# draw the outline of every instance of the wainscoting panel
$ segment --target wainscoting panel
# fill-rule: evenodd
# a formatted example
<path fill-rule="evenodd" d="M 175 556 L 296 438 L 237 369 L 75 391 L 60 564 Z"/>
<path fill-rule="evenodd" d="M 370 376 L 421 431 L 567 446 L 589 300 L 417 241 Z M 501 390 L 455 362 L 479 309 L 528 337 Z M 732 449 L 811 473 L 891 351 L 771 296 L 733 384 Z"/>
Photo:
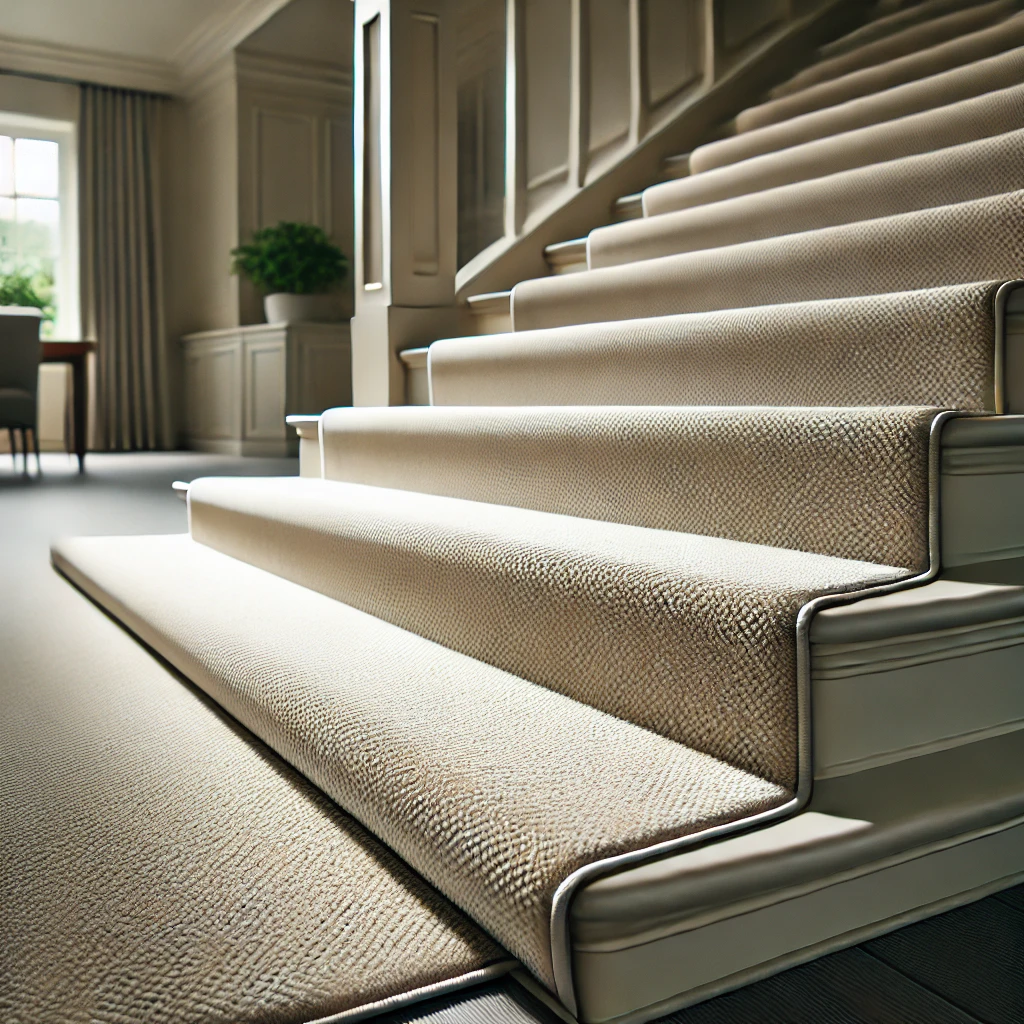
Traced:
<path fill-rule="evenodd" d="M 298 442 L 293 430 L 284 424 L 287 414 L 317 414 L 330 407 L 351 404 L 351 347 L 348 322 L 256 325 L 194 334 L 183 338 L 186 396 L 184 434 L 185 446 L 194 450 L 237 455 L 272 456 L 298 453 Z"/>

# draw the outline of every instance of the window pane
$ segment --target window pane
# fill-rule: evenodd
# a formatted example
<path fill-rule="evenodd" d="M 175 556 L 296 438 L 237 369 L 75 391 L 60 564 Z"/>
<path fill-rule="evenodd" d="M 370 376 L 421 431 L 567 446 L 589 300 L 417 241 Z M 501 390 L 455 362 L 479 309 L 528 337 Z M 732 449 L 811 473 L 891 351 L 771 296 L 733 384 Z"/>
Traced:
<path fill-rule="evenodd" d="M 52 257 L 59 252 L 59 203 L 53 200 L 17 199 L 16 204 L 18 247 L 24 263 L 36 267 L 52 264 Z"/>
<path fill-rule="evenodd" d="M 17 251 L 17 237 L 15 203 L 13 199 L 0 197 L 0 250 L 9 251 Z"/>
<path fill-rule="evenodd" d="M 15 182 L 16 192 L 21 195 L 58 198 L 58 159 L 59 147 L 57 142 L 20 138 L 15 140 Z"/>
<path fill-rule="evenodd" d="M 0 136 L 0 196 L 9 196 L 14 194 L 14 155 L 13 138 L 6 136 Z"/>

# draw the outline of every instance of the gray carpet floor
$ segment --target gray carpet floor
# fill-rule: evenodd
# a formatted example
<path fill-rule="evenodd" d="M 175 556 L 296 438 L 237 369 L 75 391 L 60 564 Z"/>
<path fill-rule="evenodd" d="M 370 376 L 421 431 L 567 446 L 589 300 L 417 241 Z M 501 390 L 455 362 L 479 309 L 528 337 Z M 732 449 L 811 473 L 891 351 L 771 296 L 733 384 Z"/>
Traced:
<path fill-rule="evenodd" d="M 845 951 L 840 952 L 663 1019 L 666 1024 L 969 1024 L 1024 1024 L 1024 885 Z M 0 652 L 0 663 L 31 664 L 33 652 L 57 644 L 70 625 L 89 621 L 90 628 L 106 628 L 111 646 L 135 642 L 110 620 L 99 621 L 96 609 L 50 568 L 48 547 L 54 538 L 66 535 L 113 535 L 185 532 L 185 505 L 171 492 L 171 481 L 207 475 L 295 475 L 298 460 L 238 459 L 184 453 L 89 455 L 86 474 L 79 475 L 70 459 L 58 454 L 43 455 L 42 474 L 27 477 L 12 469 L 9 458 L 0 458 Z M 460 1021 L 497 1019 L 482 1003 L 471 1011 L 442 1005 L 402 1015 L 406 1020 Z M 498 991 L 480 997 L 505 998 Z"/>

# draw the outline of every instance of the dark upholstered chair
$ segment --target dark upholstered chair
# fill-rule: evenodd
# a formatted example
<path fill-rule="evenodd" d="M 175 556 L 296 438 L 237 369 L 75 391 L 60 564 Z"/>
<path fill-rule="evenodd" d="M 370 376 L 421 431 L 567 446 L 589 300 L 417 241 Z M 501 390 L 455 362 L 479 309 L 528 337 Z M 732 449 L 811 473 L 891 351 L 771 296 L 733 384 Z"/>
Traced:
<path fill-rule="evenodd" d="M 40 333 L 41 315 L 38 310 L 21 307 L 0 307 L 0 429 L 6 428 L 9 434 L 12 458 L 16 462 L 16 433 L 20 431 L 25 470 L 29 470 L 26 431 L 31 430 L 37 465 L 40 469 L 37 420 L 38 412 L 38 372 L 40 357 Z"/>

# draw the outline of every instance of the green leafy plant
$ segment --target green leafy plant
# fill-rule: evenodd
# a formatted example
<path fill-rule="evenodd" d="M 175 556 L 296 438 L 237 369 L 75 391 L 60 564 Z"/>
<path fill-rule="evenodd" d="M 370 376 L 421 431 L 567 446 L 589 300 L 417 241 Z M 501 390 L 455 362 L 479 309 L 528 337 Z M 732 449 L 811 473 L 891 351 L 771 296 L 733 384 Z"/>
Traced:
<path fill-rule="evenodd" d="M 44 321 L 53 322 L 55 315 L 55 311 L 52 300 L 54 283 L 52 277 L 44 272 L 31 275 L 23 271 L 17 271 L 6 274 L 0 274 L 0 306 L 14 306 L 33 307 L 41 310 Z"/>
<path fill-rule="evenodd" d="M 232 272 L 246 277 L 263 293 L 315 294 L 326 291 L 344 279 L 347 269 L 347 261 L 341 250 L 331 242 L 320 228 L 310 224 L 282 222 L 277 225 L 255 231 L 251 242 L 232 250 Z"/>

